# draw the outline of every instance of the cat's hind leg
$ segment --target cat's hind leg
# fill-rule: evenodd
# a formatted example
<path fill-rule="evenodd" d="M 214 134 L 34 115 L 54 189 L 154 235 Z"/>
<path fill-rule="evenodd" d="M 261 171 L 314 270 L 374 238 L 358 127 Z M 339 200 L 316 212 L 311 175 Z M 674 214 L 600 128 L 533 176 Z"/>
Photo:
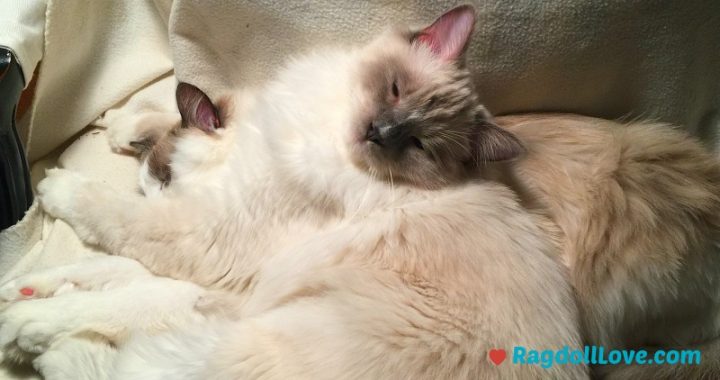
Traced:
<path fill-rule="evenodd" d="M 191 323 L 205 322 L 205 318 L 195 307 L 205 290 L 191 283 L 156 277 L 148 277 L 131 282 L 127 285 L 106 290 L 73 292 L 50 298 L 34 299 L 17 302 L 8 307 L 0 316 L 0 349 L 5 350 L 16 348 L 22 351 L 35 354 L 41 354 L 65 337 L 94 335 L 114 344 L 120 344 L 134 331 L 143 331 L 151 333 L 167 329 L 180 328 Z"/>

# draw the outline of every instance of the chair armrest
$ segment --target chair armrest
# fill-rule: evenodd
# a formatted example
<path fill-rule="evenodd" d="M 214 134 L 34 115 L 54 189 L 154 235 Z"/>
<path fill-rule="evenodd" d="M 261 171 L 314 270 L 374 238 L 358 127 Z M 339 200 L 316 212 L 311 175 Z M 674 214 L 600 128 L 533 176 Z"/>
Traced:
<path fill-rule="evenodd" d="M 4 48 L 0 47 L 0 231 L 14 224 L 21 219 L 32 203 L 32 193 L 28 166 L 25 154 L 15 126 L 15 114 L 18 101 L 23 88 L 24 82 L 20 66 L 11 52 Z"/>

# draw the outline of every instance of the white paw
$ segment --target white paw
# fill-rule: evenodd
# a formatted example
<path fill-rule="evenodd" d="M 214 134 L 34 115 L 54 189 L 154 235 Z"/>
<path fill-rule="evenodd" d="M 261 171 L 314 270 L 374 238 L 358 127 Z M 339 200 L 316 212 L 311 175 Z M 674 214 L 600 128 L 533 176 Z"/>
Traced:
<path fill-rule="evenodd" d="M 76 288 L 76 284 L 61 276 L 46 275 L 45 272 L 38 272 L 22 276 L 15 279 L 11 280 L 0 286 L 0 307 L 4 306 L 5 304 L 25 300 L 49 297 L 71 291 Z"/>
<path fill-rule="evenodd" d="M 6 304 L 22 300 L 35 298 L 39 297 L 38 293 L 33 288 L 22 285 L 18 282 L 12 280 L 0 286 L 0 308 L 6 305 Z"/>
<path fill-rule="evenodd" d="M 80 191 L 84 189 L 89 181 L 81 176 L 71 171 L 62 169 L 51 169 L 47 171 L 47 176 L 38 185 L 38 192 L 37 196 L 42 207 L 48 214 L 57 218 L 68 220 L 72 219 L 78 211 L 75 203 Z"/>
<path fill-rule="evenodd" d="M 58 299 L 40 299 L 19 302 L 8 308 L 0 317 L 0 349 L 4 349 L 14 344 L 23 351 L 31 353 L 42 353 L 57 339 L 65 335 L 72 324 L 60 303 L 54 301 Z"/>
<path fill-rule="evenodd" d="M 117 122 L 108 127 L 107 134 L 108 142 L 112 150 L 117 153 L 123 153 L 138 154 L 139 150 L 131 144 L 142 140 L 142 137 L 137 135 L 137 126 L 133 123 L 117 123 Z"/>
<path fill-rule="evenodd" d="M 145 112 L 116 118 L 108 125 L 107 134 L 109 144 L 113 151 L 120 153 L 125 153 L 138 154 L 145 150 L 149 149 L 159 137 L 164 135 L 171 129 L 178 125 L 180 121 L 179 114 L 175 113 L 155 112 Z"/>
<path fill-rule="evenodd" d="M 79 261 L 75 263 L 33 272 L 13 279 L 0 286 L 0 308 L 5 304 L 25 300 L 51 297 L 79 290 L 99 290 L 124 284 L 135 279 L 148 277 L 152 275 L 139 262 L 122 257 L 108 256 L 100 256 Z"/>
<path fill-rule="evenodd" d="M 47 351 L 35 359 L 32 363 L 34 368 L 41 373 L 45 380 L 89 380 L 104 379 L 109 377 L 108 373 L 113 367 L 116 350 L 104 341 L 87 337 L 68 337 L 68 338 L 60 340 Z"/>

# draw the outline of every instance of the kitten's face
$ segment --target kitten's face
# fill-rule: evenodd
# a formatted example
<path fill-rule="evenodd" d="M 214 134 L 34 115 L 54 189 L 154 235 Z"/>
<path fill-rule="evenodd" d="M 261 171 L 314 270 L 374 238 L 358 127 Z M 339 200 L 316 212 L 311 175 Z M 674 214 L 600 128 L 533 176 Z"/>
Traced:
<path fill-rule="evenodd" d="M 418 33 L 395 31 L 382 36 L 362 51 L 362 59 L 358 67 L 356 90 L 356 109 L 348 139 L 349 156 L 355 165 L 386 180 L 400 181 L 427 188 L 437 188 L 461 179 L 481 162 L 512 158 L 519 150 L 519 143 L 510 135 L 492 124 L 484 107 L 479 103 L 470 74 L 457 60 L 472 29 L 474 15 L 470 9 L 469 27 L 467 18 L 458 20 L 455 9 L 439 19 L 430 27 Z M 442 25 L 446 30 L 434 31 L 430 29 L 444 21 L 462 25 Z M 426 41 L 424 32 L 428 31 L 450 35 L 430 36 L 436 40 Z M 456 16 L 451 21 L 443 20 L 447 15 Z M 460 41 L 451 41 L 457 34 L 461 34 Z M 451 46 L 437 46 L 436 42 Z"/>

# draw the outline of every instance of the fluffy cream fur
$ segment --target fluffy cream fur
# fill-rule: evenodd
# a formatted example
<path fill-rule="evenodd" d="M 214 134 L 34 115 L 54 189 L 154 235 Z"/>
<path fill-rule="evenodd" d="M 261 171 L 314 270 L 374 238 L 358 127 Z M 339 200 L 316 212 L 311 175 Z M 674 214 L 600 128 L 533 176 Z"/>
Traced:
<path fill-rule="evenodd" d="M 511 164 L 511 169 L 503 168 L 504 181 L 517 190 L 528 207 L 550 217 L 559 228 L 563 259 L 570 271 L 570 276 L 580 308 L 586 343 L 610 348 L 676 348 L 697 347 L 702 349 L 703 360 L 700 366 L 640 366 L 632 368 L 599 368 L 600 372 L 609 372 L 612 378 L 637 379 L 637 375 L 650 379 L 696 378 L 696 373 L 712 379 L 720 376 L 720 245 L 720 164 L 700 143 L 667 125 L 635 123 L 626 124 L 572 115 L 527 115 L 503 117 L 496 120 L 522 139 L 528 152 L 525 158 Z"/>
<path fill-rule="evenodd" d="M 113 254 L 138 260 L 154 273 L 191 281 L 216 291 L 204 290 L 194 284 L 150 276 L 121 257 L 102 259 L 21 278 L 2 288 L 8 302 L 17 301 L 22 287 L 48 284 L 38 296 L 53 294 L 51 298 L 26 300 L 12 304 L 2 315 L 0 345 L 41 354 L 35 365 L 49 377 L 75 370 L 75 378 L 168 379 L 310 378 L 315 379 L 420 379 L 461 378 L 473 379 L 586 378 L 585 366 L 541 367 L 491 364 L 487 356 L 489 349 L 520 345 L 541 349 L 581 346 L 576 307 L 553 241 L 540 226 L 545 219 L 521 208 L 513 192 L 502 185 L 464 178 L 464 166 L 458 161 L 443 161 L 443 167 L 414 150 L 413 161 L 426 167 L 397 184 L 382 168 L 357 165 L 357 154 L 383 154 L 377 150 L 354 149 L 369 142 L 357 139 L 374 110 L 366 106 L 379 89 L 359 81 L 368 57 L 392 53 L 413 76 L 416 84 L 431 83 L 439 75 L 467 75 L 450 58 L 462 49 L 454 35 L 452 49 L 439 56 L 425 45 L 413 43 L 408 32 L 391 32 L 364 48 L 323 52 L 295 61 L 257 95 L 235 95 L 233 112 L 223 120 L 224 128 L 208 133 L 193 128 L 176 141 L 171 158 L 172 182 L 153 197 L 116 193 L 102 184 L 59 169 L 51 172 L 38 188 L 44 210 L 67 221 L 87 243 L 99 244 Z M 480 159 L 518 151 L 499 144 L 518 142 L 486 121 L 483 107 L 464 101 L 457 104 L 463 120 L 485 128 L 478 133 L 496 137 Z M 78 345 L 73 351 L 57 346 L 86 335 L 99 336 L 121 347 L 115 358 L 103 346 L 98 361 L 78 366 L 79 359 L 93 356 Z M 467 33 L 473 28 L 466 7 L 455 13 L 463 28 L 440 23 L 442 33 Z M 83 290 L 57 295 L 58 290 L 72 288 Z M 458 157 L 453 151 L 439 152 L 444 157 Z"/>
<path fill-rule="evenodd" d="M 484 155 L 518 153 L 514 139 L 495 131 L 465 82 L 462 69 L 441 60 L 424 46 L 408 43 L 407 33 L 394 31 L 361 49 L 323 52 L 295 61 L 260 92 L 235 94 L 223 128 L 210 133 L 192 129 L 175 140 L 170 158 L 173 179 L 165 189 L 144 168 L 140 182 L 148 197 L 115 193 L 101 184 L 65 171 L 52 171 L 39 187 L 43 208 L 70 223 L 84 240 L 138 261 L 155 273 L 193 282 L 154 277 L 130 258 L 108 257 L 23 277 L 1 287 L 0 297 L 11 304 L 1 317 L 0 342 L 8 356 L 22 358 L 20 351 L 42 353 L 34 363 L 47 377 L 150 379 L 305 378 L 537 378 L 574 379 L 588 377 L 583 366 L 555 366 L 547 370 L 535 366 L 493 365 L 487 359 L 488 349 L 520 345 L 538 349 L 580 346 L 580 326 L 586 343 L 612 348 L 697 346 L 705 349 L 701 367 L 620 367 L 603 371 L 613 378 L 671 378 L 717 374 L 719 315 L 717 234 L 720 229 L 720 169 L 698 143 L 669 127 L 636 123 L 629 125 L 567 115 L 534 115 L 497 118 L 497 122 L 520 139 L 528 153 L 510 164 L 484 165 L 482 155 L 470 166 L 458 159 L 442 167 L 414 149 L 399 161 L 387 161 L 362 138 L 371 115 L 378 113 L 375 96 L 396 81 L 384 70 L 404 69 L 403 89 L 443 78 L 445 109 L 433 113 L 445 121 L 448 109 L 454 109 L 452 145 L 443 157 L 459 158 L 471 147 L 460 125 L 476 118 L 483 126 Z M 114 133 L 113 146 L 123 148 L 144 137 L 152 122 L 131 133 Z M 438 91 L 417 97 L 406 113 L 416 116 Z M 504 185 L 472 178 L 465 170 L 479 168 L 484 176 L 497 179 Z M 34 299 L 15 303 L 26 285 L 37 289 Z M 367 86 L 368 73 L 381 73 L 385 81 Z M 87 339 L 111 342 L 121 349 L 88 344 Z M 398 163 L 417 165 L 392 177 Z M 425 146 L 434 136 L 417 135 Z M 370 57 L 383 57 L 380 70 Z M 571 286 L 581 313 L 577 316 Z"/>

